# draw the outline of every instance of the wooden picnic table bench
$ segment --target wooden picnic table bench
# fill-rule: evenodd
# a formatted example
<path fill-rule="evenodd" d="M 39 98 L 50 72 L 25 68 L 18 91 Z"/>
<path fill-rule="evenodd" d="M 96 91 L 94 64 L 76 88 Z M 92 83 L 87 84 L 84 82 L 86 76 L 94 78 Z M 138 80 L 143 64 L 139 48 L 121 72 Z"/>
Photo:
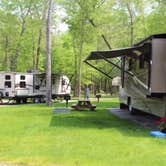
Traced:
<path fill-rule="evenodd" d="M 72 109 L 73 108 L 77 110 L 80 110 L 81 111 L 86 109 L 90 109 L 91 111 L 95 111 L 96 105 L 92 105 L 90 101 L 88 100 L 78 100 L 78 103 L 76 105 L 72 105 Z"/>

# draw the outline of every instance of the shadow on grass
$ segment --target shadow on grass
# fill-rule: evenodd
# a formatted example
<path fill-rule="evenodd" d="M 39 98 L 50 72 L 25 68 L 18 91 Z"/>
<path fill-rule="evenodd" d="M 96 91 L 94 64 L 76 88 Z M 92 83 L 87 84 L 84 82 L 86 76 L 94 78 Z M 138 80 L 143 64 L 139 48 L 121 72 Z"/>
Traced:
<path fill-rule="evenodd" d="M 72 111 L 72 113 L 70 114 L 65 114 L 61 115 L 57 114 L 53 114 L 50 124 L 50 127 L 54 127 L 73 128 L 79 128 L 86 129 L 91 128 L 99 130 L 105 130 L 103 129 L 109 130 L 116 129 L 116 130 L 121 132 L 122 134 L 134 137 L 147 137 L 147 131 L 149 134 L 149 131 L 138 125 L 137 125 L 134 123 L 127 120 L 123 120 L 118 118 L 112 114 L 106 109 L 100 108 L 98 108 L 96 112 L 84 111 L 79 111 L 81 112 L 76 111 Z"/>

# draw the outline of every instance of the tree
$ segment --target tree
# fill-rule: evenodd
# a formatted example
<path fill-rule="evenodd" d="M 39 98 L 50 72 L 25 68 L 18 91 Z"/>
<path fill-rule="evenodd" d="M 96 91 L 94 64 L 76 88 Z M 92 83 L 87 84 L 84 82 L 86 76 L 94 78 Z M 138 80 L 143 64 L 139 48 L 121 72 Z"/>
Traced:
<path fill-rule="evenodd" d="M 17 71 L 18 60 L 20 55 L 21 43 L 23 37 L 25 33 L 26 29 L 27 25 L 26 27 L 26 22 L 27 18 L 31 11 L 32 4 L 32 0 L 31 0 L 26 4 L 25 2 L 24 4 L 19 1 L 18 4 L 18 10 L 20 10 L 20 16 L 21 24 L 21 28 L 19 36 L 19 40 L 15 49 L 15 53 L 11 61 L 11 71 Z"/>
<path fill-rule="evenodd" d="M 3 60 L 2 64 L 3 64 L 1 68 L 4 70 L 22 71 L 26 71 L 31 69 L 35 69 L 38 61 L 42 62 L 38 67 L 38 69 L 42 69 L 43 65 L 45 67 L 43 59 L 45 53 L 45 49 L 46 41 L 44 41 L 44 35 L 43 31 L 45 26 L 44 19 L 42 19 L 43 12 L 46 7 L 45 0 L 34 0 L 36 1 L 28 0 L 19 0 L 15 1 L 8 0 L 2 1 L 0 3 L 1 10 L 0 15 L 1 33 L 0 31 L 1 40 L 3 40 L 2 45 L 2 50 L 1 55 L 3 55 L 3 59 L 1 56 L 1 61 Z M 38 42 L 38 37 L 39 29 L 42 29 L 43 38 L 40 37 L 40 42 Z M 40 53 L 40 57 L 36 55 Z M 40 50 L 38 48 L 40 44 Z"/>
<path fill-rule="evenodd" d="M 84 66 L 83 61 L 85 57 L 85 54 L 87 57 L 86 50 L 90 49 L 88 48 L 89 46 L 88 45 L 92 46 L 94 44 L 94 40 L 92 36 L 91 35 L 94 31 L 90 24 L 89 20 L 91 16 L 91 14 L 95 12 L 95 7 L 98 3 L 98 1 L 90 0 L 87 1 L 81 0 L 80 1 L 72 0 L 72 2 L 66 2 L 65 6 L 68 14 L 68 19 L 67 23 L 69 24 L 70 32 L 70 33 L 72 36 L 73 51 L 75 56 L 75 79 L 74 83 L 75 91 L 75 95 L 80 97 L 81 95 L 81 91 L 82 83 L 84 79 L 83 77 L 87 77 L 83 74 L 84 72 Z"/>
<path fill-rule="evenodd" d="M 72 80 L 72 88 L 77 96 L 84 84 L 95 84 L 103 90 L 107 89 L 109 82 L 106 78 L 83 63 L 83 60 L 88 56 L 91 51 L 100 50 L 109 50 L 107 46 L 102 38 L 101 34 L 104 34 L 112 49 L 118 48 L 127 47 L 153 34 L 161 33 L 165 33 L 166 27 L 165 21 L 166 15 L 166 0 L 110 0 L 112 1 L 104 0 L 57 0 L 59 6 L 60 5 L 66 9 L 67 15 L 65 20 L 69 27 L 69 31 L 64 34 L 53 34 L 52 38 L 53 42 L 52 55 L 53 72 L 67 74 Z M 46 29 L 46 23 L 47 7 L 48 0 L 4 0 L 0 2 L 0 70 L 15 70 L 24 72 L 31 69 L 35 69 L 44 72 L 46 69 Z M 93 62 L 108 73 L 112 70 L 111 65 L 100 62 Z M 96 26 L 94 29 L 89 20 L 93 20 Z M 112 73 L 114 77 L 118 73 L 117 71 Z"/>
<path fill-rule="evenodd" d="M 52 52 L 51 53 L 52 43 L 52 16 L 53 4 L 53 0 L 50 0 L 48 1 L 49 5 L 48 9 L 47 22 L 47 43 L 46 41 L 47 45 L 47 67 L 46 82 L 46 90 L 47 88 L 46 97 L 46 102 L 48 106 L 51 106 L 52 104 L 52 81 L 51 83 L 52 79 L 51 80 L 52 72 L 52 60 L 51 56 Z"/>

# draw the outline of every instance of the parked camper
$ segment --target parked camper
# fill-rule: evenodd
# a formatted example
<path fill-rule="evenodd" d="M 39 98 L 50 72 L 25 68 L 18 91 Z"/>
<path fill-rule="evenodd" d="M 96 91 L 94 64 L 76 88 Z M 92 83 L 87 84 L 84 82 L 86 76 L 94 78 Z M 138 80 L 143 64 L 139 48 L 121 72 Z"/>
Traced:
<path fill-rule="evenodd" d="M 29 98 L 36 98 L 41 99 L 45 97 L 46 91 L 46 74 L 44 73 L 26 73 L 8 72 L 0 72 L 0 98 L 2 98 L 15 99 L 18 103 L 23 102 L 27 102 L 25 101 Z M 60 75 L 52 74 L 52 98 L 68 96 L 70 96 L 71 86 L 70 87 L 70 82 L 68 77 L 64 75 Z"/>
<path fill-rule="evenodd" d="M 115 67 L 121 70 L 121 79 L 122 85 L 120 89 L 120 99 L 121 105 L 120 103 L 121 108 L 128 107 L 130 112 L 133 114 L 138 110 L 140 110 L 162 117 L 166 117 L 166 34 L 161 34 L 155 35 L 149 37 L 130 48 L 108 51 L 92 52 L 85 61 L 88 64 L 96 69 L 98 68 L 95 67 L 87 61 L 94 60 L 100 60 L 102 59 L 111 64 Z M 117 64 L 113 64 L 113 62 L 111 62 L 111 58 L 121 58 L 121 66 Z M 98 69 L 101 72 L 110 78 L 111 76 Z"/>
<path fill-rule="evenodd" d="M 138 49 L 134 51 L 136 56 L 129 57 L 128 54 L 123 61 L 122 66 L 123 66 L 122 79 L 122 87 L 120 91 L 120 95 L 121 107 L 122 108 L 126 105 L 128 106 L 129 110 L 133 115 L 137 110 L 141 110 L 145 112 L 150 113 L 162 117 L 166 117 L 166 76 L 165 78 L 166 72 L 166 34 L 162 34 L 160 35 L 154 35 L 142 41 L 135 45 Z M 125 74 L 125 70 L 129 71 L 133 75 Z"/>

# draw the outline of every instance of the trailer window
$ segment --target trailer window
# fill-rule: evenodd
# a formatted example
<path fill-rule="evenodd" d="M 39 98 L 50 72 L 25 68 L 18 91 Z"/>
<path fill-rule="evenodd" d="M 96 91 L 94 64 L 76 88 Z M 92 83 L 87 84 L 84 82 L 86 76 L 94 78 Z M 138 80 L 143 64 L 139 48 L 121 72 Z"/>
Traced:
<path fill-rule="evenodd" d="M 145 60 L 143 55 L 140 55 L 139 60 L 139 67 L 140 69 L 144 69 L 145 67 Z"/>
<path fill-rule="evenodd" d="M 65 79 L 62 79 L 62 85 L 65 85 L 66 83 Z"/>
<path fill-rule="evenodd" d="M 23 75 L 21 75 L 20 78 L 20 80 L 25 80 L 25 76 Z"/>
<path fill-rule="evenodd" d="M 144 61 L 145 62 L 141 63 L 140 62 L 138 59 L 135 63 L 135 68 L 133 68 L 132 72 L 133 72 L 135 76 L 145 84 L 148 85 L 148 80 L 149 66 L 148 62 Z"/>
<path fill-rule="evenodd" d="M 21 83 L 20 81 L 20 88 L 26 88 L 26 82 L 22 81 Z"/>
<path fill-rule="evenodd" d="M 35 85 L 35 89 L 38 90 L 40 89 L 40 86 L 39 85 Z"/>
<path fill-rule="evenodd" d="M 4 85 L 6 89 L 7 88 L 11 88 L 11 81 L 5 81 Z"/>
<path fill-rule="evenodd" d="M 11 78 L 11 76 L 9 75 L 5 75 L 5 80 L 10 80 Z"/>

